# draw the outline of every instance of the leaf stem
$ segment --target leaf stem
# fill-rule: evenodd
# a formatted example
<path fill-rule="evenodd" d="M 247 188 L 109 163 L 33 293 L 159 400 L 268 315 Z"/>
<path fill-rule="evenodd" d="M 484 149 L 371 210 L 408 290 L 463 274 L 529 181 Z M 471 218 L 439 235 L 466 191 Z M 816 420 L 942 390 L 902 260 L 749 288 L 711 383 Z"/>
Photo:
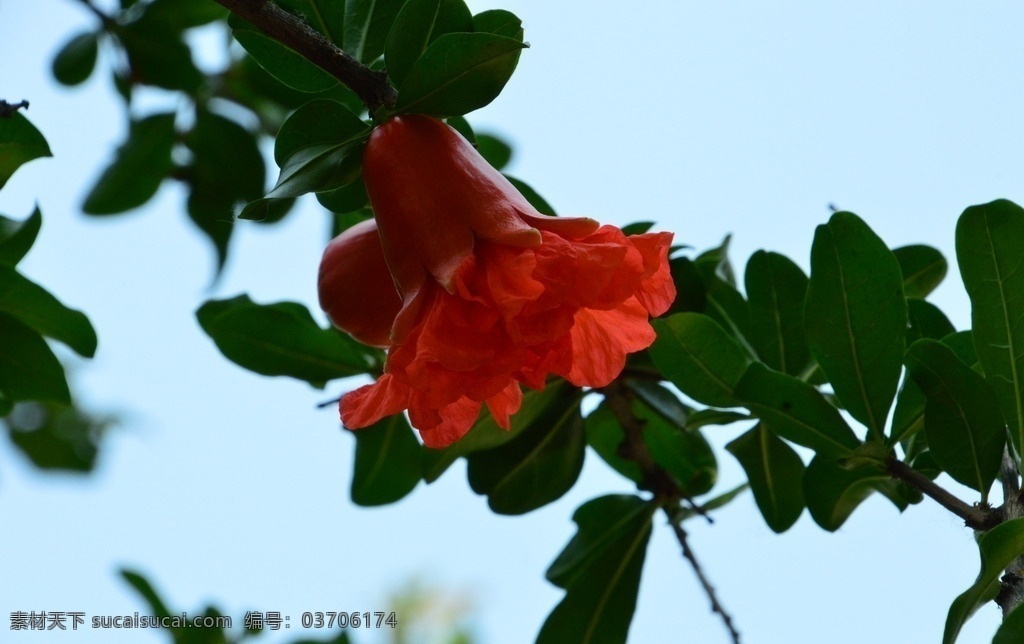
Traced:
<path fill-rule="evenodd" d="M 372 116 L 381 108 L 393 107 L 397 99 L 397 93 L 388 82 L 386 73 L 372 70 L 339 48 L 300 19 L 268 0 L 215 0 L 220 4 L 254 25 L 271 38 L 292 49 L 336 78 L 352 90 L 366 106 Z"/>
<path fill-rule="evenodd" d="M 990 529 L 1002 521 L 1002 512 L 983 507 L 969 505 L 940 486 L 926 476 L 894 457 L 890 457 L 886 462 L 886 471 L 894 478 L 904 482 L 930 497 L 952 513 L 963 519 L 966 525 L 976 530 L 983 531 Z"/>

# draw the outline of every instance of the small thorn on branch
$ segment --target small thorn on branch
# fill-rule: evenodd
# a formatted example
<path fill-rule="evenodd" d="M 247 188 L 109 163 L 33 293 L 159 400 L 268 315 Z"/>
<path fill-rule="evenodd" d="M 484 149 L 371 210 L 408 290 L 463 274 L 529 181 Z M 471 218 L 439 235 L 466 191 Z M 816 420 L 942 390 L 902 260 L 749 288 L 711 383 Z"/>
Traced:
<path fill-rule="evenodd" d="M 29 103 L 27 100 L 23 100 L 17 103 L 10 103 L 5 100 L 0 99 L 0 118 L 10 118 L 20 109 L 29 109 Z"/>

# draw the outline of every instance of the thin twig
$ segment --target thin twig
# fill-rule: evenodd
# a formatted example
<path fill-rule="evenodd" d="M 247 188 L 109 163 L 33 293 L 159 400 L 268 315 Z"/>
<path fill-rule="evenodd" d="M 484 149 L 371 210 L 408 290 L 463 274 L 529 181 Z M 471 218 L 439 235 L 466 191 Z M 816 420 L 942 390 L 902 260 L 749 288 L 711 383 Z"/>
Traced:
<path fill-rule="evenodd" d="M 665 507 L 665 512 L 681 547 L 683 556 L 690 564 L 711 604 L 712 612 L 719 614 L 727 629 L 734 644 L 739 644 L 741 640 L 740 635 L 734 625 L 731 617 L 719 600 L 715 589 L 708 579 L 688 542 L 688 534 L 679 522 L 674 521 L 670 509 Z"/>
<path fill-rule="evenodd" d="M 215 0 L 220 4 L 254 25 L 268 36 L 292 49 L 339 80 L 357 94 L 372 115 L 380 108 L 394 106 L 398 95 L 388 82 L 386 73 L 371 70 L 353 57 L 337 47 L 324 36 L 299 19 L 268 0 Z"/>
<path fill-rule="evenodd" d="M 1001 512 L 969 505 L 940 486 L 930 479 L 894 457 L 890 457 L 886 464 L 886 469 L 891 476 L 908 484 L 934 500 L 951 512 L 964 520 L 966 525 L 976 530 L 982 531 L 990 529 L 1002 521 Z"/>
<path fill-rule="evenodd" d="M 9 118 L 20 109 L 28 109 L 30 103 L 26 100 L 23 100 L 17 103 L 9 103 L 5 100 L 0 100 L 0 118 Z"/>

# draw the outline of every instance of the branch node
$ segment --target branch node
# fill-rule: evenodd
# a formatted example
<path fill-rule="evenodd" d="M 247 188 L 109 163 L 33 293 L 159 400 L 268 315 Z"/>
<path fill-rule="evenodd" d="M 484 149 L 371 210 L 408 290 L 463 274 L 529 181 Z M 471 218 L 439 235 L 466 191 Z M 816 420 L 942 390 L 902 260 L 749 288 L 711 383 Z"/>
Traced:
<path fill-rule="evenodd" d="M 0 118 L 10 118 L 20 109 L 29 109 L 29 103 L 27 100 L 23 100 L 17 103 L 10 103 L 5 100 L 0 99 Z"/>

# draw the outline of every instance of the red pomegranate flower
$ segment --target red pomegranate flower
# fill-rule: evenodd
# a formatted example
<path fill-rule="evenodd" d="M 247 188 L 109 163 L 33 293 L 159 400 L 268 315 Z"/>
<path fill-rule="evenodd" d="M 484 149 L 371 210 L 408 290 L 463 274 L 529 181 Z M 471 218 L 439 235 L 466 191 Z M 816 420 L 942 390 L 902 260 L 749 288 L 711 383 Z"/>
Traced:
<path fill-rule="evenodd" d="M 390 328 L 390 346 L 384 374 L 374 383 L 346 394 L 340 402 L 341 419 L 348 428 L 361 428 L 405 410 L 429 447 L 444 447 L 464 436 L 485 403 L 500 427 L 509 428 L 509 417 L 521 406 L 521 383 L 540 390 L 551 373 L 579 386 L 600 387 L 609 384 L 623 369 L 627 354 L 647 348 L 656 338 L 648 318 L 666 311 L 676 295 L 667 260 L 671 232 L 625 236 L 620 229 L 588 219 L 543 216 L 457 132 L 439 120 L 419 115 L 402 115 L 388 121 L 373 131 L 364 152 L 364 179 L 379 231 L 380 246 L 375 246 L 372 223 L 345 232 L 329 245 L 320 270 L 320 301 L 336 325 L 371 344 L 386 345 L 385 329 Z M 395 287 L 390 289 L 380 261 L 385 260 Z"/>

